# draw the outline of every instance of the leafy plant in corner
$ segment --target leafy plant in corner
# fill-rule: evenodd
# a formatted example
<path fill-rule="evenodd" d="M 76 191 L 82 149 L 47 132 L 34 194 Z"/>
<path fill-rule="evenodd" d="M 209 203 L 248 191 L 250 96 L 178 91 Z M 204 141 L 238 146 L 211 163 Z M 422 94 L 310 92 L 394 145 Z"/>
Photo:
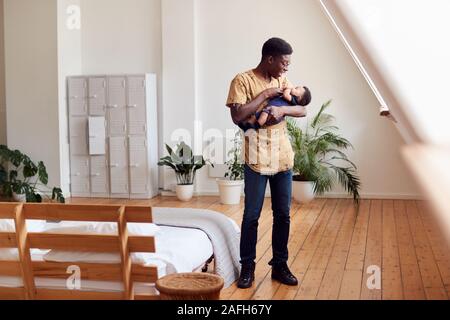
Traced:
<path fill-rule="evenodd" d="M 176 175 L 178 185 L 191 185 L 194 183 L 196 172 L 202 168 L 208 163 L 214 167 L 214 165 L 207 160 L 205 160 L 203 156 L 193 155 L 192 149 L 186 143 L 182 142 L 175 147 L 175 150 L 166 144 L 166 148 L 169 155 L 162 158 L 160 160 L 158 163 L 159 166 L 165 166 L 169 167 L 173 169 Z"/>
<path fill-rule="evenodd" d="M 241 131 L 237 131 L 234 139 L 233 140 L 233 146 L 228 153 L 228 156 L 232 158 L 226 162 L 227 166 L 227 171 L 223 177 L 228 178 L 233 181 L 240 180 L 244 180 L 244 164 L 242 160 L 242 135 Z"/>
<path fill-rule="evenodd" d="M 312 123 L 307 125 L 306 131 L 302 130 L 293 119 L 289 118 L 287 121 L 288 130 L 292 146 L 295 153 L 294 168 L 294 181 L 310 181 L 315 182 L 315 193 L 320 195 L 331 190 L 336 180 L 343 186 L 348 193 L 352 195 L 355 202 L 358 203 L 360 198 L 359 191 L 361 184 L 360 179 L 357 174 L 357 167 L 347 156 L 343 151 L 353 147 L 349 141 L 335 132 L 340 129 L 331 123 L 336 119 L 332 115 L 325 113 L 326 109 L 330 106 L 331 101 L 326 102 L 328 103 L 323 104 L 319 112 L 313 119 Z"/>
<path fill-rule="evenodd" d="M 10 150 L 6 145 L 0 145 L 0 195 L 5 196 L 9 198 L 13 197 L 13 193 L 26 196 L 26 202 L 43 202 L 43 195 L 50 191 L 48 185 L 48 174 L 44 163 L 41 161 L 36 164 L 29 157 L 18 150 Z M 65 200 L 61 188 L 55 187 L 51 190 L 52 195 L 50 199 L 64 204 Z"/>

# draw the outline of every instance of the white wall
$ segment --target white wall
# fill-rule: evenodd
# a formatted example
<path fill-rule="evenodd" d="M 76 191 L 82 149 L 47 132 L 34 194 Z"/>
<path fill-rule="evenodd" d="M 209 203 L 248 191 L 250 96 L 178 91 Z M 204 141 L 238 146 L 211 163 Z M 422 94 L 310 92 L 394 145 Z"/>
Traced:
<path fill-rule="evenodd" d="M 404 165 L 400 155 L 400 147 L 404 144 L 392 123 L 379 117 L 379 105 L 367 84 L 322 12 L 318 3 L 313 0 L 289 0 L 277 1 L 276 7 L 289 9 L 274 10 L 274 2 L 269 0 L 226 1 L 216 0 L 198 0 L 196 12 L 198 50 L 198 88 L 199 118 L 203 123 L 204 129 L 217 128 L 223 131 L 234 127 L 225 104 L 230 81 L 235 74 L 255 67 L 260 59 L 260 53 L 263 42 L 274 35 L 287 39 L 295 49 L 288 78 L 294 83 L 307 85 L 312 89 L 314 101 L 309 110 L 309 115 L 314 115 L 322 103 L 332 98 L 334 102 L 330 111 L 337 117 L 336 121 L 342 132 L 355 146 L 355 151 L 350 153 L 350 157 L 356 162 L 363 183 L 362 194 L 367 197 L 404 197 L 417 196 L 418 191 Z M 208 193 L 217 189 L 214 179 L 208 178 L 207 172 L 203 171 L 198 182 L 200 192 Z M 182 82 L 166 83 L 170 87 L 179 87 Z M 332 193 L 341 194 L 342 190 L 338 188 Z M 165 109 L 165 114 L 171 111 Z"/>
<path fill-rule="evenodd" d="M 196 69 L 195 0 L 164 0 L 162 3 L 162 20 L 163 84 L 163 107 L 162 111 L 163 119 L 163 142 L 173 146 L 173 140 L 178 141 L 178 135 L 186 131 L 190 133 L 191 137 L 191 141 L 184 139 L 186 143 L 193 145 L 194 139 L 195 122 L 198 118 L 196 87 L 197 76 Z M 170 189 L 176 182 L 172 170 L 167 169 L 163 170 L 164 176 L 164 189 Z"/>
<path fill-rule="evenodd" d="M 162 150 L 163 134 L 162 125 L 163 121 L 162 96 L 162 59 L 161 0 L 80 0 L 82 12 L 82 26 L 81 31 L 82 47 L 82 74 L 112 74 L 135 73 L 156 73 L 158 83 L 158 108 L 159 138 L 160 150 Z"/>
<path fill-rule="evenodd" d="M 60 169 L 62 190 L 66 193 L 70 193 L 70 161 L 69 148 L 68 125 L 67 94 L 67 76 L 80 74 L 82 72 L 81 47 L 81 30 L 76 28 L 72 25 L 68 26 L 67 23 L 68 19 L 76 18 L 72 11 L 68 12 L 68 8 L 73 5 L 80 7 L 82 1 L 78 0 L 58 0 L 57 5 L 58 14 L 57 18 L 58 28 L 58 68 L 59 116 L 60 156 L 61 162 Z"/>
<path fill-rule="evenodd" d="M 0 144 L 6 144 L 6 108 L 5 87 L 4 52 L 4 23 L 3 4 L 3 0 L 0 0 Z"/>
<path fill-rule="evenodd" d="M 161 0 L 81 0 L 82 10 L 82 70 L 84 74 L 125 73 L 133 73 L 154 72 L 160 75 L 161 67 Z"/>
<path fill-rule="evenodd" d="M 17 148 L 28 154 L 34 161 L 43 161 L 47 167 L 49 175 L 49 186 L 60 185 L 60 154 L 58 82 L 57 17 L 57 5 L 56 0 L 42 0 L 38 1 L 22 0 L 5 0 L 4 4 L 5 22 L 5 45 L 6 83 L 7 127 L 7 142 L 10 148 Z"/>

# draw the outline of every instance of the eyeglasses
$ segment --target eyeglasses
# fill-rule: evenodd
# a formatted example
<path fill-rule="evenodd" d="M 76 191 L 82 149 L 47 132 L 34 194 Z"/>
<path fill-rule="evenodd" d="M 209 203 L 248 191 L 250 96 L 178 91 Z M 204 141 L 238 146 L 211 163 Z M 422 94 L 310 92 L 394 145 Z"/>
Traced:
<path fill-rule="evenodd" d="M 280 64 L 284 67 L 289 67 L 291 65 L 291 61 L 287 60 L 289 61 L 284 60 L 280 60 Z"/>
<path fill-rule="evenodd" d="M 283 66 L 285 68 L 290 66 L 291 62 L 289 61 L 287 61 L 287 62 L 281 61 L 281 66 Z"/>

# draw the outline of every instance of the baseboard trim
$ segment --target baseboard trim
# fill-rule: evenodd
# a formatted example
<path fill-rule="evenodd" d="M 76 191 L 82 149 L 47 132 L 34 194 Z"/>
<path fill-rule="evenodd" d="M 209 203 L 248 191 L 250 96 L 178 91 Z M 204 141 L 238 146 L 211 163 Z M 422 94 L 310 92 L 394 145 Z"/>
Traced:
<path fill-rule="evenodd" d="M 421 201 L 426 199 L 421 195 L 417 194 L 371 194 L 367 193 L 369 194 L 362 194 L 360 195 L 361 199 L 374 200 L 419 200 Z M 320 196 L 316 197 L 319 198 L 323 198 L 352 199 L 352 196 L 349 195 L 344 193 L 327 193 L 327 194 Z"/>
<path fill-rule="evenodd" d="M 369 193 L 361 194 L 361 199 L 374 200 L 425 200 L 424 196 L 417 194 L 383 194 Z M 348 199 L 352 199 L 352 197 L 345 193 L 328 193 L 316 198 Z M 194 196 L 219 196 L 219 192 L 215 191 L 204 190 L 194 191 Z M 161 193 L 162 196 L 176 196 L 176 192 L 162 190 Z M 270 198 L 270 193 L 266 193 L 266 198 Z"/>

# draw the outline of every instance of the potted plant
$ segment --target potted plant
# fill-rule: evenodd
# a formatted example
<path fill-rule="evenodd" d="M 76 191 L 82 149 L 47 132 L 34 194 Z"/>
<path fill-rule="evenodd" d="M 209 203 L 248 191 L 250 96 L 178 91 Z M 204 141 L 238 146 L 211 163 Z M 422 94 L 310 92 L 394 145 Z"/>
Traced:
<path fill-rule="evenodd" d="M 18 150 L 10 150 L 6 145 L 0 145 L 0 195 L 18 202 L 42 202 L 44 197 L 48 200 L 64 203 L 65 201 L 62 191 L 58 186 L 51 189 L 47 186 L 48 180 L 48 174 L 44 163 L 41 161 L 36 164 L 29 157 Z M 52 197 L 47 195 L 51 190 Z"/>
<path fill-rule="evenodd" d="M 292 146 L 295 153 L 293 185 L 293 195 L 294 199 L 300 202 L 307 202 L 312 200 L 315 195 L 321 195 L 331 190 L 334 184 L 337 180 L 353 198 L 355 202 L 359 202 L 360 197 L 359 192 L 361 184 L 360 179 L 357 175 L 357 167 L 347 156 L 343 151 L 349 148 L 353 148 L 352 144 L 346 139 L 335 132 L 340 129 L 332 124 L 335 118 L 331 115 L 324 112 L 330 106 L 331 101 L 326 102 L 328 103 L 323 104 L 319 112 L 313 119 L 312 123 L 307 125 L 304 131 L 298 127 L 296 122 L 292 119 L 288 119 L 287 124 Z"/>
<path fill-rule="evenodd" d="M 175 173 L 177 181 L 176 192 L 178 199 L 182 201 L 189 201 L 193 196 L 195 176 L 197 171 L 204 167 L 209 161 L 205 160 L 203 156 L 194 156 L 191 148 L 183 142 L 181 142 L 176 146 L 174 150 L 166 144 L 166 148 L 169 154 L 168 156 L 161 158 L 157 165 L 162 166 L 167 166 L 173 169 Z"/>
<path fill-rule="evenodd" d="M 233 141 L 233 145 L 232 149 L 228 152 L 228 156 L 231 156 L 230 160 L 226 162 L 228 169 L 223 178 L 216 180 L 219 187 L 220 201 L 223 204 L 230 205 L 234 205 L 239 204 L 241 199 L 242 187 L 244 183 L 244 164 L 242 160 L 242 134 L 238 130 Z"/>

